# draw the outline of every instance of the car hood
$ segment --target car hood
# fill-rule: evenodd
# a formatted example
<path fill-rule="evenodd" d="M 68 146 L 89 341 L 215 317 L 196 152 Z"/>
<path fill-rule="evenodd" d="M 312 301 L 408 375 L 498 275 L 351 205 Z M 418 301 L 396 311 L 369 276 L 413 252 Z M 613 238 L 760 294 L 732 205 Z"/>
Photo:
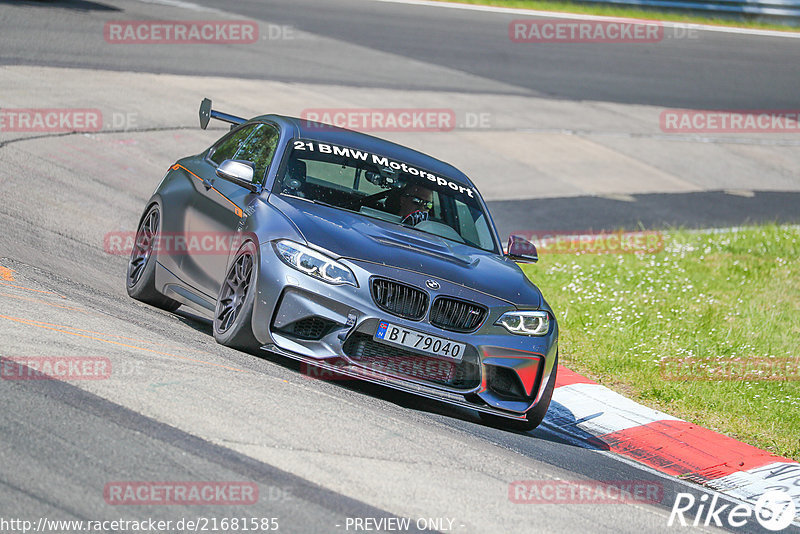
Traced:
<path fill-rule="evenodd" d="M 538 288 L 530 282 L 516 263 L 494 253 L 486 252 L 432 235 L 373 218 L 300 199 L 272 194 L 268 201 L 292 221 L 309 244 L 317 246 L 343 258 L 371 262 L 412 271 L 467 287 L 509 302 L 522 308 L 538 309 L 542 303 L 542 296 Z"/>

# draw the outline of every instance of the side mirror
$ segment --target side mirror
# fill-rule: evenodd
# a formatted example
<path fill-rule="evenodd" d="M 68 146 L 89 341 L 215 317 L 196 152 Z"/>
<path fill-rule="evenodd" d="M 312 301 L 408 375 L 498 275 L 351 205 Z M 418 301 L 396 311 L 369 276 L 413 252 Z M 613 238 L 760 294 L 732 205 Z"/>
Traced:
<path fill-rule="evenodd" d="M 511 235 L 509 238 L 506 256 L 510 259 L 514 261 L 526 263 L 534 263 L 538 261 L 538 254 L 535 246 L 527 240 L 519 236 Z"/>
<path fill-rule="evenodd" d="M 244 187 L 253 192 L 260 192 L 260 186 L 254 182 L 254 178 L 255 170 L 252 162 L 240 160 L 225 160 L 217 167 L 216 174 L 220 177 Z"/>

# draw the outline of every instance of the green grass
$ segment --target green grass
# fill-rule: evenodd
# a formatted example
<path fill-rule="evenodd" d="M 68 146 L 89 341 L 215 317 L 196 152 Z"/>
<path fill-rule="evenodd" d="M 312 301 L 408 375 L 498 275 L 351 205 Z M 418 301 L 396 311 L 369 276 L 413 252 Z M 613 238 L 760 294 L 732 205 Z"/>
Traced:
<path fill-rule="evenodd" d="M 800 373 L 797 369 L 800 342 L 800 229 L 791 226 L 763 225 L 716 233 L 699 233 L 673 229 L 666 234 L 663 251 L 653 254 L 542 254 L 539 264 L 525 266 L 526 273 L 541 289 L 559 319 L 561 363 L 644 404 L 775 453 L 800 461 Z M 756 375 L 772 362 L 784 363 L 791 361 L 791 377 L 779 373 L 780 380 L 758 380 Z M 728 379 L 712 381 L 714 369 L 731 369 L 730 362 L 739 362 Z M 677 373 L 664 373 L 679 361 L 701 363 Z M 740 362 L 754 362 L 751 370 Z"/>
<path fill-rule="evenodd" d="M 607 5 L 585 4 L 562 1 L 536 0 L 437 0 L 439 1 L 526 9 L 617 17 L 622 18 L 631 18 L 714 25 L 758 29 L 798 32 L 800 28 L 750 19 L 740 19 L 716 16 L 710 13 L 706 16 L 698 14 L 688 14 L 674 11 L 650 9 L 638 9 L 630 7 Z"/>

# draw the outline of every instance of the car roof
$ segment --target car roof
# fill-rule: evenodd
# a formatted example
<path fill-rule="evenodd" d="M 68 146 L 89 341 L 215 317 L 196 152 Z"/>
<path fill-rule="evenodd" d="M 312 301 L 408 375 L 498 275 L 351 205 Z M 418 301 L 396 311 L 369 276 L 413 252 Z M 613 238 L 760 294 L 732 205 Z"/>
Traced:
<path fill-rule="evenodd" d="M 250 120 L 269 120 L 294 130 L 293 138 L 303 138 L 362 150 L 391 158 L 447 178 L 453 181 L 475 189 L 474 185 L 465 174 L 453 166 L 423 153 L 393 142 L 366 134 L 330 125 L 322 125 L 299 118 L 270 114 L 257 117 Z"/>

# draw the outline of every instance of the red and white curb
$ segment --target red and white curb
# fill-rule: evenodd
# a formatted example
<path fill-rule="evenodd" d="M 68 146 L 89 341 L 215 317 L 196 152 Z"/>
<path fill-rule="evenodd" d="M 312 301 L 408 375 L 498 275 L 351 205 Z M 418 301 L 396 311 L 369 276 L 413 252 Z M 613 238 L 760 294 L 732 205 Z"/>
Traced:
<path fill-rule="evenodd" d="M 694 482 L 743 501 L 754 503 L 768 490 L 783 490 L 792 497 L 796 509 L 800 512 L 800 463 L 784 458 L 639 404 L 601 385 L 559 365 L 556 387 L 546 422 L 570 436 L 600 449 L 607 450 L 641 463 L 660 472 Z"/>

